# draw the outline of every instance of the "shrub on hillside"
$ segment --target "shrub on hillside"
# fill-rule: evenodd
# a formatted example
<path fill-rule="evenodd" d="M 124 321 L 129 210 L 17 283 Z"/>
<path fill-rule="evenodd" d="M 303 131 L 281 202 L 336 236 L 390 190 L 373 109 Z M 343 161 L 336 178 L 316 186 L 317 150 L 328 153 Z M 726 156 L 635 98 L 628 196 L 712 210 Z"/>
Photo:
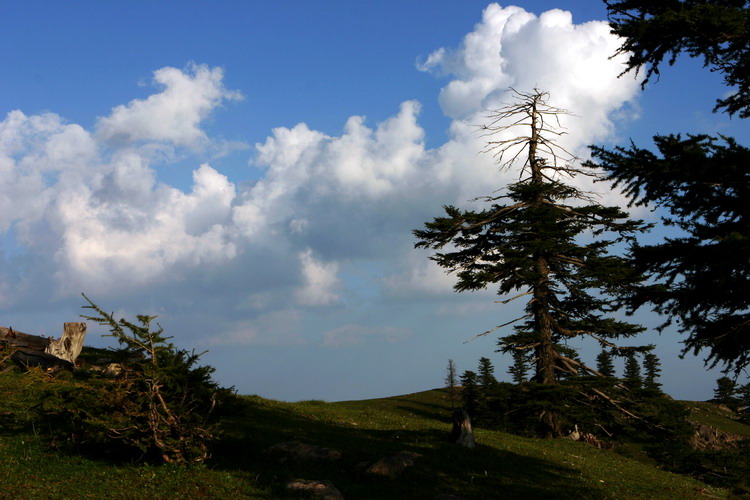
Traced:
<path fill-rule="evenodd" d="M 119 360 L 120 373 L 114 378 L 98 374 L 52 385 L 46 391 L 39 409 L 57 444 L 67 443 L 85 450 L 117 455 L 121 458 L 141 457 L 147 459 L 182 464 L 203 462 L 209 455 L 209 448 L 217 433 L 217 406 L 228 403 L 233 397 L 231 389 L 220 388 L 212 379 L 213 367 L 196 365 L 201 355 L 176 348 L 163 333 L 161 327 L 152 331 L 151 324 L 155 317 L 139 315 L 137 323 L 116 319 L 86 298 L 89 304 L 86 308 L 92 309 L 99 315 L 83 317 L 110 327 L 110 333 L 122 346 L 112 354 Z"/>

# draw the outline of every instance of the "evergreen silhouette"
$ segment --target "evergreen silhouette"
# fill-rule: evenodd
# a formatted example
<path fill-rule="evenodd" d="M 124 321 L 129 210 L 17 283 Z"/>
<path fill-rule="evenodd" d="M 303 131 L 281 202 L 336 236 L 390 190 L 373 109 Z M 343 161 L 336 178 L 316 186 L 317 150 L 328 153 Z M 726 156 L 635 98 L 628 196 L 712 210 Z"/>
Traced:
<path fill-rule="evenodd" d="M 599 147 L 592 147 L 592 157 L 607 173 L 607 179 L 622 187 L 632 204 L 662 207 L 667 213 L 663 223 L 680 229 L 681 235 L 665 238 L 663 242 L 636 247 L 633 252 L 634 263 L 637 269 L 652 276 L 655 283 L 630 297 L 631 310 L 650 303 L 655 311 L 666 316 L 660 330 L 674 323 L 687 335 L 683 354 L 707 352 L 706 362 L 712 367 L 720 363 L 737 374 L 750 364 L 750 206 L 750 150 L 732 138 L 723 136 L 670 134 L 654 136 L 655 148 L 640 148 L 634 144 L 609 150 Z M 625 71 L 647 69 L 644 84 L 658 75 L 665 59 L 670 65 L 682 54 L 703 59 L 704 66 L 723 77 L 729 91 L 718 99 L 715 109 L 744 118 L 750 117 L 750 12 L 747 1 L 723 0 L 665 1 L 637 0 L 606 0 L 612 33 L 621 37 L 622 44 L 618 52 L 629 56 Z"/>
<path fill-rule="evenodd" d="M 661 363 L 657 355 L 652 352 L 648 352 L 644 354 L 643 367 L 645 372 L 644 381 L 644 388 L 651 390 L 659 391 L 662 385 L 657 380 L 661 371 Z"/>
<path fill-rule="evenodd" d="M 617 298 L 644 279 L 624 259 L 609 252 L 616 243 L 628 242 L 644 227 L 641 221 L 629 220 L 622 209 L 595 204 L 591 196 L 567 182 L 579 175 L 596 177 L 596 170 L 576 166 L 576 159 L 555 142 L 564 133 L 559 126 L 560 117 L 568 113 L 547 103 L 548 93 L 536 90 L 531 93 L 513 92 L 518 101 L 492 113 L 491 124 L 483 128 L 488 138 L 487 152 L 493 153 L 503 168 L 518 168 L 519 181 L 506 187 L 501 194 L 480 198 L 490 206 L 482 211 L 463 210 L 445 205 L 445 215 L 425 224 L 425 229 L 414 230 L 418 248 L 450 249 L 430 256 L 441 266 L 457 274 L 456 291 L 480 290 L 496 283 L 500 295 L 517 294 L 502 302 L 528 297 L 523 315 L 487 331 L 483 335 L 515 323 L 514 333 L 505 334 L 500 340 L 502 352 L 533 351 L 536 366 L 534 381 L 548 385 L 557 385 L 562 374 L 577 375 L 582 371 L 595 372 L 567 353 L 566 346 L 571 338 L 588 337 L 611 347 L 613 339 L 632 336 L 643 331 L 643 327 L 615 319 L 612 314 L 619 309 Z M 562 432 L 553 412 L 544 412 L 544 418 L 553 436 Z M 517 132 L 511 139 L 500 138 Z"/>
<path fill-rule="evenodd" d="M 514 383 L 518 385 L 527 381 L 528 365 L 528 355 L 526 351 L 522 350 L 516 350 L 512 352 L 513 358 L 513 364 L 510 365 L 508 372 L 511 376 Z"/>
<path fill-rule="evenodd" d="M 643 385 L 643 378 L 641 374 L 641 370 L 635 352 L 629 352 L 626 356 L 624 375 L 624 379 L 626 386 L 632 390 L 640 390 Z"/>
<path fill-rule="evenodd" d="M 596 359 L 597 363 L 597 370 L 602 376 L 609 377 L 615 377 L 615 368 L 612 356 L 608 351 L 603 349 L 599 354 Z"/>

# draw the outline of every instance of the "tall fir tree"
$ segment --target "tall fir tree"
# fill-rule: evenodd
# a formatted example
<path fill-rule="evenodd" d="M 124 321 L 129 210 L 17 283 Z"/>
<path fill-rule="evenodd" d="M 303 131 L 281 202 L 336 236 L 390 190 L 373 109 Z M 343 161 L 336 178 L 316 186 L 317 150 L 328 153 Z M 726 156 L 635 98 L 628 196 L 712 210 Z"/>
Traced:
<path fill-rule="evenodd" d="M 482 198 L 492 206 L 481 212 L 463 211 L 451 206 L 445 206 L 447 215 L 426 223 L 426 229 L 413 231 L 418 239 L 417 247 L 440 249 L 450 243 L 460 250 L 431 256 L 441 266 L 458 273 L 457 291 L 482 289 L 493 283 L 499 283 L 499 295 L 521 290 L 520 296 L 531 296 L 524 316 L 501 326 L 523 321 L 514 334 L 501 339 L 503 350 L 532 348 L 536 355 L 536 381 L 549 384 L 556 383 L 559 370 L 577 374 L 581 363 L 563 355 L 559 341 L 580 336 L 590 336 L 606 344 L 606 339 L 633 335 L 643 330 L 640 326 L 614 320 L 609 315 L 616 308 L 610 298 L 640 282 L 643 277 L 629 269 L 621 258 L 608 253 L 610 245 L 630 238 L 643 227 L 640 221 L 631 221 L 621 209 L 593 204 L 580 206 L 580 202 L 591 202 L 590 196 L 571 185 L 562 183 L 559 179 L 581 174 L 595 176 L 595 171 L 577 168 L 566 160 L 572 160 L 553 140 L 562 133 L 549 124 L 568 112 L 547 105 L 547 93 L 537 91 L 528 94 L 515 92 L 519 102 L 496 112 L 490 126 L 484 127 L 488 135 L 504 132 L 518 126 L 530 128 L 528 134 L 509 139 L 489 142 L 488 149 L 501 158 L 515 146 L 527 150 L 519 181 L 507 187 L 507 194 Z M 592 242 L 583 245 L 576 239 L 586 233 L 598 237 Z M 509 199 L 512 204 L 500 205 L 497 201 Z M 602 238 L 605 233 L 615 235 L 612 239 Z M 516 151 L 513 160 L 522 154 Z M 510 161 L 502 166 L 511 167 Z"/>
<path fill-rule="evenodd" d="M 613 314 L 618 307 L 616 297 L 642 281 L 643 277 L 610 251 L 613 244 L 630 241 L 643 227 L 642 221 L 629 220 L 626 213 L 616 207 L 602 206 L 568 181 L 578 175 L 596 176 L 596 170 L 577 166 L 575 159 L 555 142 L 563 132 L 557 125 L 566 111 L 549 105 L 547 93 L 536 90 L 531 93 L 513 92 L 518 101 L 492 113 L 492 122 L 483 128 L 489 138 L 487 151 L 494 154 L 503 168 L 518 167 L 519 181 L 507 186 L 502 194 L 480 198 L 490 206 L 482 211 L 462 210 L 453 206 L 444 206 L 446 216 L 436 218 L 414 233 L 418 240 L 416 247 L 440 250 L 449 245 L 450 251 L 434 253 L 430 258 L 458 276 L 455 291 L 480 290 L 497 283 L 499 295 L 519 293 L 503 302 L 528 296 L 524 315 L 489 330 L 485 334 L 515 323 L 514 332 L 500 339 L 502 352 L 533 351 L 536 365 L 534 381 L 549 385 L 557 384 L 562 373 L 574 374 L 593 370 L 564 352 L 564 346 L 570 338 L 591 337 L 603 345 L 612 345 L 612 339 L 632 336 L 642 331 L 643 327 L 614 319 Z M 554 415 L 546 414 L 552 434 L 559 433 Z M 523 129 L 511 139 L 491 140 L 496 137 L 505 137 L 519 128 Z"/>
<path fill-rule="evenodd" d="M 601 166 L 610 173 L 609 178 L 624 187 L 624 191 L 636 205 L 656 205 L 668 211 L 663 218 L 664 224 L 678 229 L 680 233 L 659 243 L 633 247 L 632 257 L 636 268 L 653 276 L 655 283 L 641 289 L 630 297 L 631 310 L 650 303 L 655 311 L 666 316 L 659 329 L 663 329 L 676 322 L 680 331 L 687 334 L 684 353 L 708 351 L 707 361 L 713 366 L 720 363 L 739 372 L 750 363 L 750 223 L 750 151 L 729 138 L 718 139 L 708 136 L 688 136 L 671 135 L 654 137 L 658 154 L 632 145 L 628 148 L 618 147 L 611 151 L 594 147 L 591 154 Z"/>
<path fill-rule="evenodd" d="M 597 370 L 602 376 L 609 377 L 615 377 L 615 368 L 612 356 L 607 350 L 603 349 L 599 354 L 596 359 L 597 363 Z"/>

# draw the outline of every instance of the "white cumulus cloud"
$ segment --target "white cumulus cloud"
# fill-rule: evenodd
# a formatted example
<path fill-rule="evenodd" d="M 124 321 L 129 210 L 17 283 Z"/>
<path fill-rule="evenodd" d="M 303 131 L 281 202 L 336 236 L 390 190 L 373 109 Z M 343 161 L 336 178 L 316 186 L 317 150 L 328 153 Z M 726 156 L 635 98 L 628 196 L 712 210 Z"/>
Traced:
<path fill-rule="evenodd" d="M 482 20 L 457 49 L 437 49 L 419 69 L 449 74 L 455 78 L 441 90 L 440 104 L 447 115 L 455 119 L 481 124 L 488 109 L 498 108 L 510 98 L 505 91 L 510 87 L 526 93 L 535 88 L 550 92 L 553 105 L 569 110 L 582 118 L 569 133 L 576 148 L 607 136 L 612 130 L 611 114 L 636 96 L 639 82 L 630 78 L 617 79 L 623 68 L 623 56 L 611 58 L 621 42 L 610 33 L 609 25 L 602 20 L 575 25 L 570 12 L 555 9 L 536 16 L 516 6 L 504 7 L 491 3 L 484 11 Z"/>
<path fill-rule="evenodd" d="M 143 141 L 167 142 L 178 146 L 191 147 L 198 147 L 208 139 L 200 127 L 200 123 L 207 118 L 210 112 L 226 100 L 241 99 L 241 93 L 227 90 L 223 85 L 223 69 L 192 64 L 186 72 L 169 66 L 154 72 L 154 83 L 164 87 L 163 91 L 144 100 L 134 100 L 127 104 L 115 107 L 110 115 L 99 120 L 97 130 L 100 137 L 107 141 L 118 143 L 129 143 Z"/>
<path fill-rule="evenodd" d="M 295 294 L 299 302 L 304 305 L 326 305 L 334 303 L 340 298 L 336 290 L 340 287 L 340 281 L 337 276 L 338 266 L 335 262 L 323 262 L 319 261 L 314 258 L 310 249 L 299 254 L 299 258 L 304 284 L 296 290 Z"/>

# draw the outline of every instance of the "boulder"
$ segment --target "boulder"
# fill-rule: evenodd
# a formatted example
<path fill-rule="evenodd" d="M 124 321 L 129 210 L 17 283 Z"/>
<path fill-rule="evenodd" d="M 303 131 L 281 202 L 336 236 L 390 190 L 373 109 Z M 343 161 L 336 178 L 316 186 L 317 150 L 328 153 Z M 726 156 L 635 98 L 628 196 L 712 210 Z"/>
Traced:
<path fill-rule="evenodd" d="M 311 494 L 324 500 L 341 500 L 345 499 L 342 495 L 330 481 L 326 480 L 313 480 L 297 479 L 286 484 L 286 488 L 290 490 L 306 492 Z"/>
<path fill-rule="evenodd" d="M 390 457 L 382 458 L 368 468 L 366 473 L 386 477 L 393 479 L 397 477 L 408 467 L 413 466 L 416 459 L 422 456 L 421 454 L 407 451 L 401 451 Z"/>
<path fill-rule="evenodd" d="M 690 439 L 690 445 L 698 451 L 709 450 L 714 451 L 737 446 L 737 442 L 743 440 L 743 436 L 729 433 L 708 425 L 694 422 L 694 431 L 693 435 Z"/>

